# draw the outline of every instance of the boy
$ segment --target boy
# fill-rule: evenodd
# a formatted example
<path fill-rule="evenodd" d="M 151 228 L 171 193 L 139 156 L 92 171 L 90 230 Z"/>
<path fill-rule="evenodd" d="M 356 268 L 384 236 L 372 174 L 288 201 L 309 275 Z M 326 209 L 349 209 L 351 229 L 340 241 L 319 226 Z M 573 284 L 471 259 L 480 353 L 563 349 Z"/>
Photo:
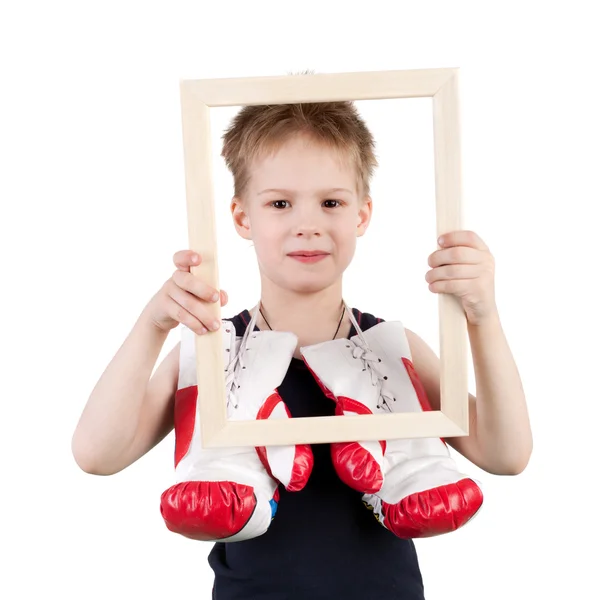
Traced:
<path fill-rule="evenodd" d="M 294 333 L 299 341 L 279 392 L 294 417 L 333 415 L 334 409 L 301 359 L 299 348 L 357 334 L 348 314 L 343 312 L 342 277 L 353 256 L 357 238 L 365 233 L 373 210 L 368 186 L 376 164 L 373 139 L 351 102 L 244 107 L 224 136 L 223 155 L 233 175 L 235 187 L 231 210 L 236 231 L 255 245 L 261 280 L 260 313 L 256 327 Z M 215 543 L 208 560 L 216 575 L 213 598 L 291 599 L 424 599 L 423 585 L 413 542 L 393 535 L 378 523 L 361 502 L 361 494 L 343 483 L 334 471 L 328 445 L 313 445 L 314 468 L 303 490 L 289 493 L 281 489 L 278 511 L 266 534 L 236 543 Z M 226 292 L 213 289 L 188 272 L 202 258 L 184 250 L 174 256 L 177 270 L 145 307 L 133 329 L 93 390 L 73 437 L 73 453 L 80 467 L 91 474 L 112 474 L 124 469 L 161 441 L 173 429 L 173 406 L 178 377 L 179 343 L 149 378 L 168 331 L 181 323 L 201 335 L 220 326 L 209 321 L 208 302 L 227 302 Z M 493 259 L 483 241 L 472 232 L 450 232 L 429 259 L 430 271 L 425 275 L 432 293 L 453 293 L 460 298 L 466 314 L 477 385 L 477 398 L 470 396 L 470 436 L 447 440 L 450 445 L 479 467 L 494 474 L 519 474 L 528 463 L 532 442 L 525 400 L 519 376 L 501 327 L 494 299 Z M 439 361 L 431 349 L 414 333 L 406 330 L 414 366 L 433 410 L 439 409 Z M 255 309 L 243 311 L 231 319 L 238 336 L 242 336 Z M 363 332 L 381 321 L 379 317 L 351 310 Z"/>

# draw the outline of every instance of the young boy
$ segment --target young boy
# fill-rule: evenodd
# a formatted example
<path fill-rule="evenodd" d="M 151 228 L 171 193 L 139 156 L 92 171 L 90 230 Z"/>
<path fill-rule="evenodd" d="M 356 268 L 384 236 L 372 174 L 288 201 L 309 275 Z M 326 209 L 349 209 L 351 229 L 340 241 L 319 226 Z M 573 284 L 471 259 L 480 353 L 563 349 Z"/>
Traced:
<path fill-rule="evenodd" d="M 343 306 L 342 276 L 353 257 L 357 238 L 366 232 L 373 209 L 368 187 L 376 162 L 372 137 L 351 102 L 244 107 L 224 136 L 223 155 L 234 177 L 235 193 L 231 206 L 235 229 L 244 238 L 253 241 L 260 269 L 261 293 L 257 329 L 293 332 L 299 342 L 279 391 L 293 417 L 334 415 L 334 403 L 326 397 L 301 358 L 299 348 L 357 334 Z M 244 541 L 214 544 L 208 560 L 215 573 L 214 599 L 251 598 L 255 600 L 361 598 L 423 600 L 424 590 L 413 540 L 399 538 L 383 527 L 363 505 L 360 494 L 341 481 L 333 466 L 328 444 L 313 445 L 314 467 L 304 489 L 292 493 L 281 489 L 277 513 L 266 534 Z M 202 258 L 183 250 L 174 256 L 177 270 L 145 307 L 135 326 L 93 390 L 73 437 L 73 453 L 82 470 L 96 474 L 113 474 L 129 466 L 161 441 L 173 428 L 174 400 L 178 382 L 180 343 L 168 355 L 150 379 L 155 362 L 169 331 L 181 323 L 200 335 L 220 328 L 210 322 L 207 305 L 213 301 L 228 302 L 226 292 L 215 290 L 188 272 Z M 451 446 L 480 468 L 495 474 L 520 474 L 530 458 L 532 442 L 525 400 L 517 369 L 500 324 L 494 298 L 494 261 L 485 244 L 474 232 L 450 232 L 430 258 L 426 279 L 433 293 L 450 293 L 459 297 L 466 313 L 477 386 L 477 397 L 470 395 L 470 436 L 447 440 Z M 406 328 L 413 364 L 433 410 L 439 409 L 439 359 L 420 337 Z M 383 320 L 353 308 L 353 314 L 363 332 Z M 255 308 L 231 317 L 238 336 L 243 335 Z"/>

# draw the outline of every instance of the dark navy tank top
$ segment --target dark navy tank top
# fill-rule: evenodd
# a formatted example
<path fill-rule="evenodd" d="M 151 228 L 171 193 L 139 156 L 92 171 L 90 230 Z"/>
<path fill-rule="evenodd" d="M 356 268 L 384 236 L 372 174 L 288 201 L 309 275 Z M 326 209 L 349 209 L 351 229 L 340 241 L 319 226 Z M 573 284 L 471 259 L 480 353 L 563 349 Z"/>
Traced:
<path fill-rule="evenodd" d="M 254 539 L 230 543 L 216 543 L 209 554 L 208 561 L 215 574 L 212 600 L 424 600 L 424 589 L 416 552 L 413 541 L 400 539 L 379 524 L 362 502 L 362 494 L 351 489 L 338 478 L 332 463 L 329 444 L 313 444 L 314 467 L 307 485 L 300 492 L 288 492 L 280 485 L 280 500 L 275 517 L 266 533 Z M 334 403 L 326 397 L 302 360 L 294 358 L 278 391 L 294 417 L 330 416 L 334 414 Z M 383 320 L 352 308 L 357 324 L 364 331 Z M 245 310 L 231 319 L 238 335 L 242 336 L 251 319 L 249 311 Z M 348 338 L 357 334 L 352 326 Z"/>

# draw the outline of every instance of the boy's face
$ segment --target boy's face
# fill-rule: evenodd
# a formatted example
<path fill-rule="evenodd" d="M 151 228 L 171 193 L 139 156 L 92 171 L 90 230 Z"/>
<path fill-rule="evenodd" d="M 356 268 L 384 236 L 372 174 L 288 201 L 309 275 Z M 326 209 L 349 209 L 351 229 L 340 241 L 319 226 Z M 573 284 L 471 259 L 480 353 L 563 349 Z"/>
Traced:
<path fill-rule="evenodd" d="M 253 240 L 262 277 L 266 277 L 278 286 L 303 293 L 321 290 L 337 282 L 353 258 L 357 237 L 363 235 L 370 220 L 372 208 L 371 199 L 358 197 L 356 169 L 350 164 L 343 164 L 334 151 L 303 136 L 295 136 L 288 141 L 274 154 L 254 162 L 244 201 L 234 198 L 231 207 L 237 232 L 244 238 Z M 292 255 L 304 251 L 325 253 L 319 258 L 309 258 Z"/>

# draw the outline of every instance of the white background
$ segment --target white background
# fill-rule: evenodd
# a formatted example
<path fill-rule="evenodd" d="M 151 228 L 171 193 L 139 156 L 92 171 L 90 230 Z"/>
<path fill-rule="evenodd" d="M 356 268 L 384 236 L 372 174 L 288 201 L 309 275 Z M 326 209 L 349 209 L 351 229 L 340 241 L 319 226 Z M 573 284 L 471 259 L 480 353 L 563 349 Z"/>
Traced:
<path fill-rule="evenodd" d="M 593 2 L 269 2 L 3 2 L 0 11 L 0 256 L 2 270 L 1 471 L 2 599 L 211 597 L 212 575 L 205 558 L 211 546 L 171 534 L 159 514 L 159 494 L 173 483 L 174 434 L 128 469 L 110 478 L 80 472 L 70 453 L 71 435 L 91 390 L 151 296 L 171 274 L 173 252 L 188 247 L 178 82 L 182 78 L 282 75 L 311 68 L 319 73 L 460 66 L 461 78 L 465 228 L 475 230 L 489 246 L 497 261 L 497 299 L 502 322 L 525 385 L 534 433 L 535 450 L 527 471 L 516 477 L 490 476 L 458 456 L 459 467 L 482 481 L 487 500 L 475 521 L 453 534 L 417 542 L 428 600 L 567 597 L 598 598 L 597 533 L 598 334 L 597 225 L 599 190 L 598 33 Z M 344 281 L 349 304 L 389 320 L 400 319 L 437 349 L 437 301 L 424 280 L 428 253 L 435 251 L 433 163 L 430 99 L 360 103 L 360 108 L 377 138 L 381 166 L 373 186 L 375 216 Z M 229 316 L 256 303 L 259 291 L 253 250 L 248 242 L 237 240 L 227 212 L 232 185 L 220 161 L 215 162 L 222 286 L 232 299 L 223 314 Z M 220 132 L 233 111 L 213 110 L 216 158 Z M 178 332 L 171 332 L 159 360 L 176 344 Z"/>

